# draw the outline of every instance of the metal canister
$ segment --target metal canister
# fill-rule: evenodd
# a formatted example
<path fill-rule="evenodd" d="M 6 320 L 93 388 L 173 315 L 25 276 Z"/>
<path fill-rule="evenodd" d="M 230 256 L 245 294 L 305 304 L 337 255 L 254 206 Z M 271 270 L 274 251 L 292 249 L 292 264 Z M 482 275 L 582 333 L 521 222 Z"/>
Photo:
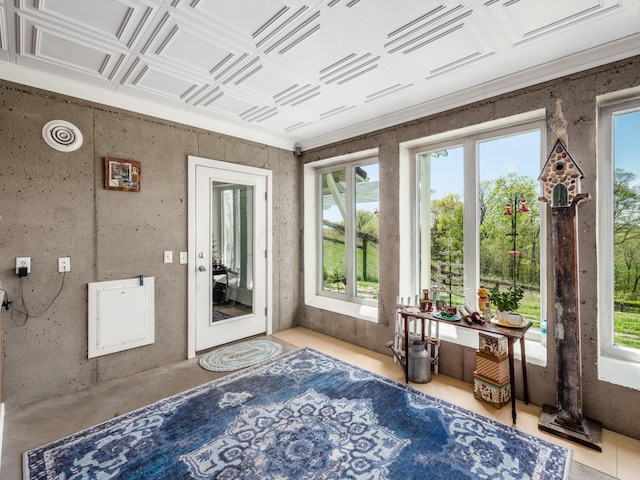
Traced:
<path fill-rule="evenodd" d="M 415 383 L 427 383 L 431 381 L 432 374 L 431 371 L 431 359 L 429 354 L 425 347 L 425 342 L 418 340 L 413 340 L 408 353 L 408 376 L 409 380 Z"/>

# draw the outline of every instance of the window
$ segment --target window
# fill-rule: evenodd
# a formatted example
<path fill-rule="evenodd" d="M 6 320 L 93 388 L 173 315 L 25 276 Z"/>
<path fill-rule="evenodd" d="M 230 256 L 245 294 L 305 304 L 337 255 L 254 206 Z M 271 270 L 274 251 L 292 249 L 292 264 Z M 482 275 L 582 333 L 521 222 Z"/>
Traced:
<path fill-rule="evenodd" d="M 598 256 L 600 264 L 599 297 L 600 346 L 602 355 L 640 364 L 640 164 L 639 160 L 640 140 L 637 134 L 640 129 L 640 98 L 602 107 L 600 111 L 598 174 L 600 196 L 598 230 L 601 249 Z"/>
<path fill-rule="evenodd" d="M 465 301 L 477 306 L 477 291 L 480 285 L 490 288 L 497 286 L 502 290 L 516 285 L 526 291 L 518 312 L 534 323 L 526 338 L 539 344 L 541 361 L 546 362 L 540 330 L 545 305 L 540 293 L 545 270 L 541 262 L 541 223 L 539 197 L 539 177 L 544 157 L 544 121 L 528 121 L 516 126 L 498 128 L 493 124 L 472 127 L 431 139 L 427 139 L 418 147 L 412 146 L 406 156 L 416 161 L 416 249 L 419 253 L 414 291 L 430 289 L 432 299 L 441 299 L 447 305 L 459 305 Z M 537 112 L 531 116 L 541 118 Z"/>
<path fill-rule="evenodd" d="M 305 166 L 305 252 L 317 252 L 315 258 L 305 255 L 305 296 L 307 304 L 377 322 L 378 278 L 378 258 L 379 170 L 377 158 L 370 151 L 356 156 L 315 162 Z"/>
<path fill-rule="evenodd" d="M 321 224 L 322 238 L 322 292 L 341 295 L 350 298 L 377 300 L 378 296 L 378 209 L 379 205 L 378 188 L 378 162 L 365 164 L 351 165 L 335 170 L 328 171 L 320 174 L 320 202 L 322 206 Z"/>

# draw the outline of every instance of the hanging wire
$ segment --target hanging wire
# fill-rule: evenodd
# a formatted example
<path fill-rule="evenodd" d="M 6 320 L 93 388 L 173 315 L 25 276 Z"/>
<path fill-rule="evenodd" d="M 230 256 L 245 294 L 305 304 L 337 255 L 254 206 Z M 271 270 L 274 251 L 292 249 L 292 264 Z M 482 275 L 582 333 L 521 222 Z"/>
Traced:
<path fill-rule="evenodd" d="M 6 302 L 12 311 L 10 317 L 16 326 L 20 327 L 25 326 L 30 318 L 38 318 L 44 315 L 49 309 L 60 295 L 64 287 L 65 282 L 66 272 L 63 272 L 60 288 L 53 298 L 41 313 L 34 315 L 30 314 L 28 306 L 26 304 L 24 296 L 23 277 L 20 277 L 20 296 L 24 311 L 20 310 L 15 307 L 11 307 L 11 303 L 6 290 L 2 289 L 5 293 L 6 298 Z M 14 317 L 14 312 L 24 316 L 24 321 L 20 323 Z"/>

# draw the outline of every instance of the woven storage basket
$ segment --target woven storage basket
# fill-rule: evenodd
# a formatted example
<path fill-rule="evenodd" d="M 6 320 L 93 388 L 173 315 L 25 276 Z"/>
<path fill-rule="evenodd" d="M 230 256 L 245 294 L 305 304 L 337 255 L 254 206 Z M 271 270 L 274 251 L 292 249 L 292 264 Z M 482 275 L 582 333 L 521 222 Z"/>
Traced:
<path fill-rule="evenodd" d="M 481 352 L 476 352 L 476 370 L 477 374 L 490 380 L 498 384 L 502 384 L 510 379 L 509 372 L 509 365 L 508 356 L 497 357 Z"/>

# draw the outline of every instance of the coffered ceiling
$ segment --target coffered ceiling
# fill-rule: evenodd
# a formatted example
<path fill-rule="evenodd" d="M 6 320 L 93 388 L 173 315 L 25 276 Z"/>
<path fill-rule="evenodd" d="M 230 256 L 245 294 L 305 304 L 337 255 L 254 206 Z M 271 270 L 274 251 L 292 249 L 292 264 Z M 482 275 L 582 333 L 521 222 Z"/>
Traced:
<path fill-rule="evenodd" d="M 593 66 L 640 54 L 640 0 L 0 0 L 0 78 L 165 118 L 293 150 L 296 145 L 306 149 L 415 118 Z"/>

